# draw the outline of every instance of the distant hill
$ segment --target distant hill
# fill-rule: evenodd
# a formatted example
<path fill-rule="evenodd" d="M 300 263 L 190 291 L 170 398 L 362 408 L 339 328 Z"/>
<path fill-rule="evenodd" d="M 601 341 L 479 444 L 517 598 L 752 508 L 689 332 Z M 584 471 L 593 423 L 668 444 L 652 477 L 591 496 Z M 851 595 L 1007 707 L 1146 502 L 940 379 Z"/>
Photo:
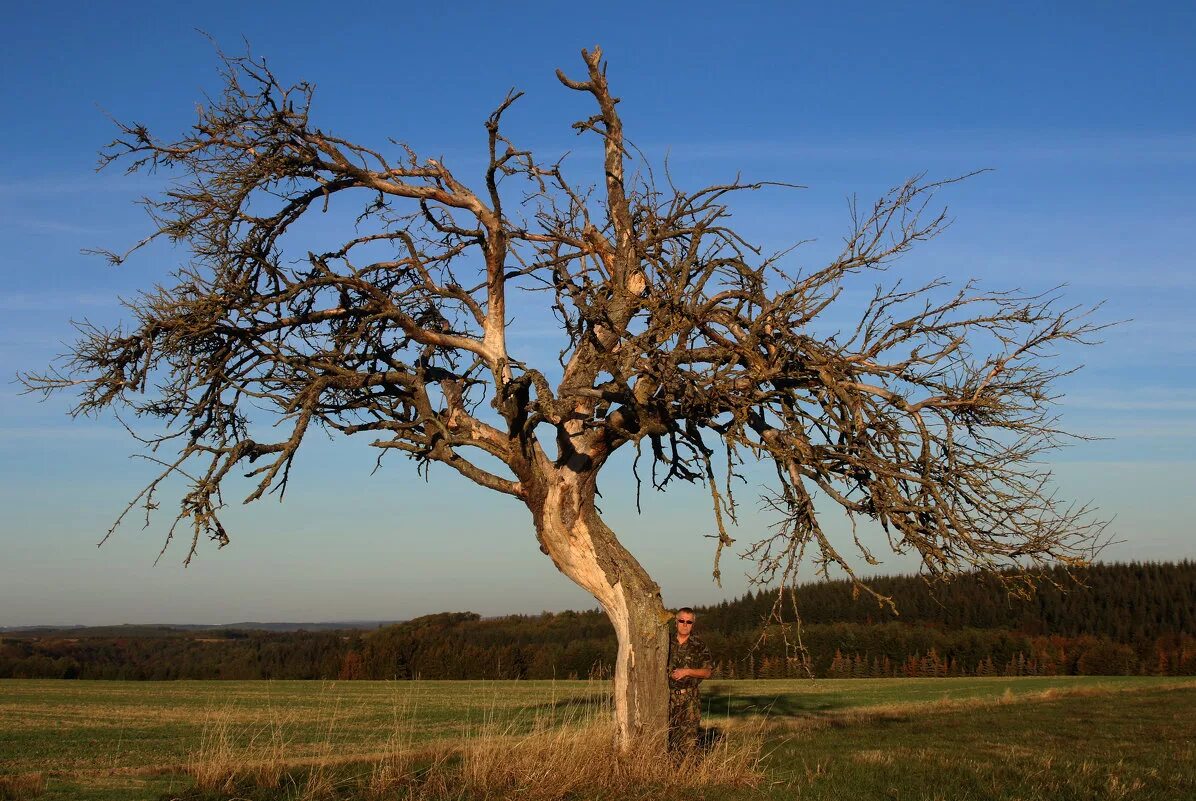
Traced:
<path fill-rule="evenodd" d="M 792 620 L 771 620 L 777 591 L 754 593 L 698 609 L 699 633 L 711 650 L 720 676 L 728 678 L 816 675 L 839 677 L 892 676 L 1107 674 L 1196 675 L 1196 562 L 1096 564 L 1069 577 L 1060 570 L 1046 574 L 1028 599 L 1011 597 L 992 576 L 975 574 L 936 584 L 913 576 L 878 577 L 870 582 L 876 590 L 892 598 L 899 612 L 854 597 L 847 582 L 821 582 L 797 587 L 796 598 L 802 619 L 801 648 L 796 648 Z M 22 629 L 0 633 L 0 678 L 207 679 L 540 679 L 610 675 L 616 644 L 608 619 L 593 610 L 484 618 L 473 612 L 442 613 L 386 625 L 374 622 L 126 626 Z"/>
<path fill-rule="evenodd" d="M 403 622 L 397 620 L 374 621 L 306 622 L 297 623 L 283 622 L 247 622 L 223 624 L 126 624 L 99 626 L 70 626 L 62 627 L 48 626 L 0 627 L 0 634 L 13 637 L 165 637 L 196 632 L 250 631 L 284 632 L 311 631 L 364 631 Z"/>

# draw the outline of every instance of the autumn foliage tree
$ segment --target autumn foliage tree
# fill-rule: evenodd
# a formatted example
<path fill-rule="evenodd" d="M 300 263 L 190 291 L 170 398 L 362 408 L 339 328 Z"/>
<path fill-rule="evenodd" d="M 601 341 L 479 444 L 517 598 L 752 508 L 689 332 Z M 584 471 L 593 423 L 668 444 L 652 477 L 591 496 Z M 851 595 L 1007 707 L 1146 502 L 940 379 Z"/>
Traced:
<path fill-rule="evenodd" d="M 190 258 L 173 280 L 134 299 L 128 329 L 83 328 L 67 363 L 24 381 L 37 391 L 78 390 L 76 414 L 125 409 L 162 424 L 151 441 L 164 470 L 128 507 L 156 508 L 155 494 L 172 475 L 188 483 L 170 533 L 187 531 L 191 555 L 205 537 L 226 545 L 221 487 L 244 473 L 256 482 L 247 502 L 285 487 L 290 468 L 313 430 L 365 436 L 376 448 L 447 466 L 475 483 L 527 505 L 541 550 L 601 604 L 616 630 L 615 709 L 622 745 L 655 744 L 665 723 L 667 621 L 658 586 L 606 525 L 595 506 L 598 477 L 616 450 L 631 447 L 646 459 L 640 473 L 660 488 L 684 480 L 709 489 L 718 552 L 732 543 L 735 473 L 746 462 L 766 462 L 776 470 L 768 501 L 778 514 L 778 525 L 746 548 L 762 581 L 786 578 L 803 559 L 852 573 L 854 555 L 826 536 L 814 500 L 883 526 L 893 550 L 917 553 L 930 574 L 1079 562 L 1100 530 L 1084 509 L 1058 502 L 1037 456 L 1058 443 L 1050 386 L 1060 374 L 1043 356 L 1094 331 L 1082 310 L 1058 307 L 1056 297 L 948 288 L 945 281 L 878 289 L 845 333 L 825 339 L 812 334 L 816 318 L 839 300 L 843 282 L 878 270 L 943 230 L 947 217 L 930 204 L 939 184 L 910 180 L 856 213 L 840 255 L 818 270 L 799 272 L 751 245 L 733 228 L 727 200 L 764 184 L 735 182 L 690 191 L 653 182 L 651 171 L 627 172 L 632 157 L 600 50 L 583 51 L 584 75 L 559 82 L 593 101 L 594 114 L 573 124 L 601 150 L 604 171 L 594 186 L 572 181 L 561 163 L 545 163 L 503 135 L 502 121 L 520 94 L 509 94 L 486 121 L 486 167 L 470 177 L 402 146 L 371 147 L 341 138 L 311 118 L 312 86 L 285 84 L 253 57 L 224 57 L 223 91 L 200 108 L 197 122 L 177 140 L 159 138 L 141 125 L 123 125 L 102 161 L 173 175 L 171 189 L 147 204 L 155 225 L 146 242 L 163 238 L 184 246 Z M 532 291 L 560 326 L 560 366 L 534 364 L 510 346 L 508 300 L 512 291 Z M 357 216 L 338 246 L 316 252 L 297 251 L 293 234 L 331 205 Z M 849 547 L 872 561 L 862 538 Z"/>

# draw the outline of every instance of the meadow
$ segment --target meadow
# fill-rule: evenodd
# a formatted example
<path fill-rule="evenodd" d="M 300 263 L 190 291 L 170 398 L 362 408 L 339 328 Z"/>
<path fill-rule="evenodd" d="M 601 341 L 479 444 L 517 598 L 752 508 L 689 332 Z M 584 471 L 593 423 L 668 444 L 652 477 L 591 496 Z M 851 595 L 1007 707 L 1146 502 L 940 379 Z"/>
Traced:
<path fill-rule="evenodd" d="M 215 682 L 136 682 L 1 680 L 0 685 L 0 798 L 81 799 L 349 798 L 371 782 L 377 797 L 407 797 L 411 786 L 378 783 L 401 755 L 407 766 L 473 764 L 459 755 L 466 743 L 488 743 L 489 769 L 507 767 L 535 737 L 557 737 L 544 747 L 560 750 L 564 731 L 582 754 L 602 735 L 608 701 L 606 684 L 586 682 Z M 644 785 L 634 798 L 741 798 L 1060 799 L 1196 799 L 1196 680 L 1159 677 L 1040 677 L 1024 678 L 708 681 L 705 721 L 725 744 L 732 743 L 740 762 L 728 781 L 699 788 Z M 562 783 L 558 766 L 553 782 L 506 776 L 509 786 L 486 785 L 498 795 L 534 798 L 603 796 L 592 785 Z M 476 785 L 439 787 L 448 797 L 477 796 Z"/>

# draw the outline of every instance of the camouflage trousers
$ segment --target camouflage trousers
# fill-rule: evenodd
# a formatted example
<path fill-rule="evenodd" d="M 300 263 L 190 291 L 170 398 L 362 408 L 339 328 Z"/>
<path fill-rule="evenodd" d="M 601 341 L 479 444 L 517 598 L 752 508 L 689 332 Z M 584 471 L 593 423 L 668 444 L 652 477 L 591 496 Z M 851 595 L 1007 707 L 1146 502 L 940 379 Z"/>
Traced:
<path fill-rule="evenodd" d="M 669 699 L 668 732 L 668 748 L 673 754 L 684 755 L 697 745 L 701 710 L 700 697 L 696 689 L 670 691 Z"/>

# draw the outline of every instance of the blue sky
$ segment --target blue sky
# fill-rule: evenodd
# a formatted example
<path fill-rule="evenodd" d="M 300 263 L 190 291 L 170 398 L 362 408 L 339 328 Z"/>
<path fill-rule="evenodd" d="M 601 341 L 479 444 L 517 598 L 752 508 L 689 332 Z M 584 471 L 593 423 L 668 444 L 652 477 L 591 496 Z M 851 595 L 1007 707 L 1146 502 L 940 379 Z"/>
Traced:
<path fill-rule="evenodd" d="M 1196 82 L 1196 9 L 1189 3 L 824 4 L 776 3 L 601 4 L 564 12 L 559 4 L 345 5 L 289 3 L 285 5 L 120 3 L 25 4 L 8 9 L 0 65 L 3 74 L 0 179 L 0 420 L 0 624 L 382 619 L 457 608 L 495 614 L 593 605 L 538 552 L 525 509 L 440 471 L 427 484 L 397 459 L 372 476 L 372 454 L 356 443 L 311 441 L 285 504 L 268 501 L 230 512 L 234 542 L 221 552 L 207 547 L 186 571 L 178 548 L 153 567 L 163 530 L 129 525 L 100 550 L 93 546 L 148 473 L 114 420 L 70 420 L 64 398 L 38 403 L 7 381 L 19 370 L 42 368 L 71 340 L 70 319 L 119 322 L 118 296 L 165 279 L 185 255 L 159 249 L 115 269 L 80 250 L 133 244 L 148 228 L 135 200 L 162 187 L 159 179 L 94 171 L 96 152 L 114 133 L 108 115 L 172 134 L 189 124 L 204 93 L 218 90 L 217 59 L 201 28 L 233 52 L 247 39 L 283 79 L 315 82 L 317 125 L 379 147 L 393 136 L 467 174 L 481 167 L 482 121 L 512 85 L 528 92 L 509 117 L 514 139 L 543 153 L 574 151 L 568 163 L 578 181 L 596 181 L 598 161 L 568 125 L 590 111 L 581 97 L 558 86 L 552 70 L 578 71 L 580 47 L 602 44 L 629 136 L 658 164 L 667 156 L 675 180 L 691 188 L 735 176 L 802 183 L 804 191 L 754 193 L 735 206 L 742 229 L 768 247 L 814 237 L 790 266 L 818 264 L 846 233 L 848 196 L 866 200 L 916 172 L 942 178 L 991 167 L 945 194 L 956 224 L 894 268 L 902 277 L 978 278 L 987 287 L 1039 290 L 1063 283 L 1073 303 L 1105 302 L 1099 321 L 1125 320 L 1098 348 L 1063 352 L 1061 362 L 1086 366 L 1064 384 L 1063 423 L 1080 433 L 1109 438 L 1063 450 L 1053 460 L 1061 493 L 1101 505 L 1121 543 L 1108 548 L 1106 559 L 1196 558 L 1189 505 L 1196 473 L 1196 256 L 1196 109 L 1190 89 Z M 742 567 L 727 563 L 723 590 L 712 585 L 703 491 L 651 494 L 637 517 L 626 477 L 616 472 L 603 484 L 607 517 L 664 588 L 666 603 L 706 602 L 743 592 Z M 523 336 L 529 353 L 552 353 L 551 320 L 531 317 Z M 768 522 L 747 491 L 740 534 L 745 541 Z M 890 557 L 881 569 L 900 572 L 912 565 Z"/>

